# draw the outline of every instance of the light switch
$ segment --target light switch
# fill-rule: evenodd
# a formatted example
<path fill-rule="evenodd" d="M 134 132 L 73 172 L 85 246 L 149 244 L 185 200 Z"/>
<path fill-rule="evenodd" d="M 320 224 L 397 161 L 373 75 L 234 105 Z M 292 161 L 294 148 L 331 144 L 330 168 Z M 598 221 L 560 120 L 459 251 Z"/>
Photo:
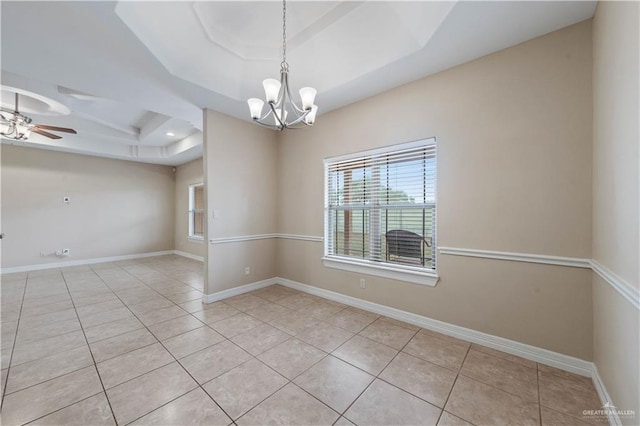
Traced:
<path fill-rule="evenodd" d="M 218 209 L 214 209 L 212 213 L 213 215 L 213 219 L 219 219 L 220 217 L 220 213 Z"/>
<path fill-rule="evenodd" d="M 68 204 L 70 203 L 70 198 L 65 196 L 64 198 L 63 196 L 63 203 Z"/>

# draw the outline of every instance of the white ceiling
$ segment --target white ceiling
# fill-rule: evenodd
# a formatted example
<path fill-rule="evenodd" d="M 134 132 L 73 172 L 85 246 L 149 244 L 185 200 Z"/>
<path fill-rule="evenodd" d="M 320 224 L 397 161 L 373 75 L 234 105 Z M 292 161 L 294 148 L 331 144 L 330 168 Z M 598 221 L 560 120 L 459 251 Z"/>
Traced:
<path fill-rule="evenodd" d="M 54 142 L 38 136 L 17 144 L 176 166 L 202 155 L 202 108 L 210 108 L 248 121 L 247 97 L 263 97 L 261 83 L 265 77 L 278 77 L 282 42 L 281 1 L 195 2 L 19 2 L 1 1 L 2 84 L 43 95 L 68 107 L 72 113 L 65 116 L 31 115 L 35 122 L 74 128 L 79 132 Z M 401 2 L 397 1 L 335 2 L 288 1 L 288 58 L 292 91 L 307 85 L 318 89 L 319 121 L 322 114 L 378 93 L 592 17 L 597 3 L 593 1 Z"/>

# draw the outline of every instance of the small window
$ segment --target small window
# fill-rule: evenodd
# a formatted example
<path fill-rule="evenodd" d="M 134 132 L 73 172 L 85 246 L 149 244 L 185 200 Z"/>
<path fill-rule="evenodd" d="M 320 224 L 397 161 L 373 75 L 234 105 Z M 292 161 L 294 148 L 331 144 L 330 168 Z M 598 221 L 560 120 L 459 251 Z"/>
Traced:
<path fill-rule="evenodd" d="M 189 186 L 189 238 L 199 240 L 203 240 L 204 236 L 204 188 L 202 183 L 197 184 L 193 184 Z"/>
<path fill-rule="evenodd" d="M 333 267 L 431 285 L 435 285 L 436 271 L 436 151 L 435 138 L 325 160 L 325 265 Z"/>

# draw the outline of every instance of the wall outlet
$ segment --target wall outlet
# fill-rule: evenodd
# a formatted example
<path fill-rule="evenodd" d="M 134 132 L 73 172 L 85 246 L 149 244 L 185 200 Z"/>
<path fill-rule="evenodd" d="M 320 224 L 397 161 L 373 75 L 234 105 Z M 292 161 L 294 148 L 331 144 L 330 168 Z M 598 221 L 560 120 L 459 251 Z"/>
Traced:
<path fill-rule="evenodd" d="M 360 281 L 360 287 L 361 289 L 365 289 L 366 287 L 366 280 L 363 278 L 361 278 Z"/>
<path fill-rule="evenodd" d="M 250 267 L 246 266 L 244 271 L 245 273 L 245 275 L 250 275 Z"/>
<path fill-rule="evenodd" d="M 40 257 L 45 257 L 46 255 L 44 251 L 41 251 L 40 253 Z"/>
<path fill-rule="evenodd" d="M 70 256 L 70 249 L 63 249 L 61 250 L 57 250 L 55 253 L 56 256 L 63 257 Z"/>

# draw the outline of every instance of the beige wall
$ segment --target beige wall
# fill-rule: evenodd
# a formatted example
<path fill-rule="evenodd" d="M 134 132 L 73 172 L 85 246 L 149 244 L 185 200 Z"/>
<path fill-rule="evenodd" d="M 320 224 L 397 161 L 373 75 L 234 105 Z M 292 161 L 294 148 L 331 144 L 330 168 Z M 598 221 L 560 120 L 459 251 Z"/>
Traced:
<path fill-rule="evenodd" d="M 174 247 L 174 177 L 170 167 L 57 152 L 2 144 L 1 148 L 2 232 L 6 235 L 2 242 L 2 268 L 169 250 Z M 69 248 L 72 256 L 63 258 L 49 255 L 41 258 L 40 252 L 50 253 L 64 248 Z M 70 196 L 70 204 L 63 204 L 63 196 Z"/>
<path fill-rule="evenodd" d="M 636 2 L 600 2 L 595 13 L 593 40 L 594 62 L 593 85 L 594 100 L 593 107 L 594 158 L 593 169 L 593 258 L 631 286 L 640 287 L 639 265 L 640 261 L 639 195 L 640 87 L 639 83 L 640 69 L 640 5 Z M 625 418 L 627 424 L 638 424 L 640 417 L 640 368 L 640 312 L 609 285 L 594 274 L 593 280 L 594 332 L 594 361 L 614 403 L 619 409 L 634 410 L 638 415 L 635 419 Z"/>
<path fill-rule="evenodd" d="M 424 138 L 436 136 L 438 151 L 438 246 L 443 246 L 589 258 L 591 253 L 591 176 L 592 160 L 591 23 L 587 21 L 496 53 L 320 116 L 312 130 L 282 133 L 279 146 L 278 203 L 278 232 L 321 236 L 323 232 L 323 158 Z M 439 255 L 438 272 L 442 281 L 434 288 L 368 277 L 366 291 L 358 288 L 359 275 L 322 267 L 322 243 L 279 240 L 278 274 L 291 279 L 588 360 L 592 357 L 591 273 L 583 269 Z"/>
<path fill-rule="evenodd" d="M 204 168 L 202 158 L 200 158 L 177 167 L 175 175 L 175 249 L 184 252 L 201 257 L 205 257 L 205 246 L 204 241 L 200 242 L 188 239 L 189 223 L 189 186 L 192 184 L 203 183 Z"/>
<path fill-rule="evenodd" d="M 214 239 L 272 233 L 276 232 L 277 156 L 276 133 L 247 122 L 210 110 L 204 110 L 204 152 L 208 239 Z M 207 245 L 208 287 L 204 293 L 212 293 L 276 276 L 276 242 L 272 239 L 212 244 Z M 245 267 L 250 267 L 251 275 L 245 275 Z M 213 211 L 218 212 L 218 218 L 213 218 Z"/>

